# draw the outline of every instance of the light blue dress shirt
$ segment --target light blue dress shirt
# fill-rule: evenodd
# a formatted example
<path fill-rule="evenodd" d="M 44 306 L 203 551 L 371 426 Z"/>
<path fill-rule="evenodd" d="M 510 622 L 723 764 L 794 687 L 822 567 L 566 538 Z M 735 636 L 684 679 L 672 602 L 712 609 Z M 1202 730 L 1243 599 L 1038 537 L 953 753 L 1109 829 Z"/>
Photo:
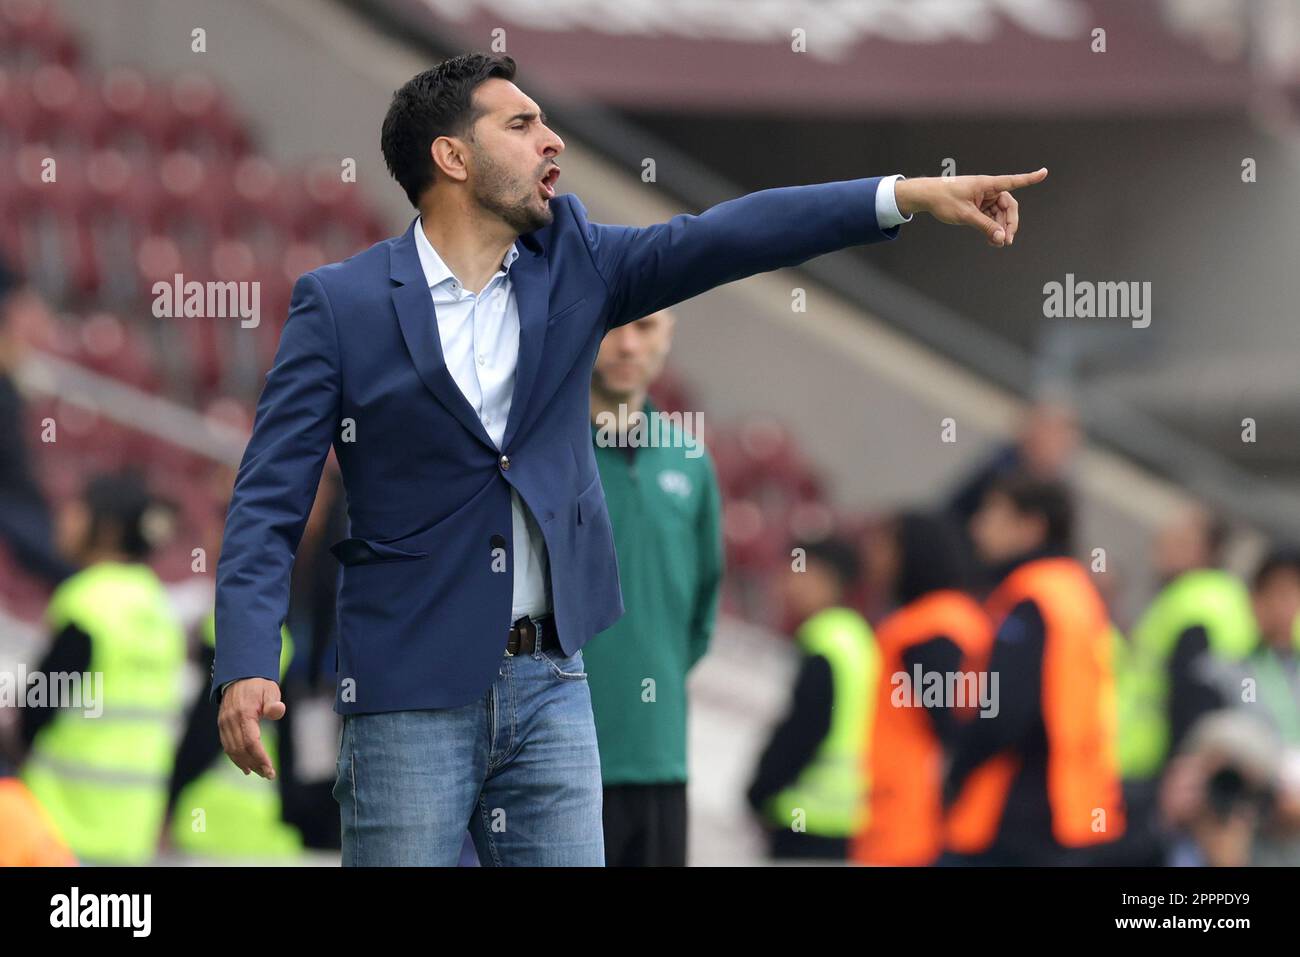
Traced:
<path fill-rule="evenodd" d="M 446 367 L 497 447 L 501 447 L 512 401 L 519 347 L 520 322 L 509 271 L 520 251 L 512 244 L 500 268 L 478 294 L 466 289 L 455 277 L 427 239 L 420 218 L 414 229 L 419 258 L 434 303 L 440 341 Z M 511 491 L 514 572 L 511 622 L 525 616 L 538 618 L 551 611 L 546 549 L 540 528 L 516 491 Z"/>

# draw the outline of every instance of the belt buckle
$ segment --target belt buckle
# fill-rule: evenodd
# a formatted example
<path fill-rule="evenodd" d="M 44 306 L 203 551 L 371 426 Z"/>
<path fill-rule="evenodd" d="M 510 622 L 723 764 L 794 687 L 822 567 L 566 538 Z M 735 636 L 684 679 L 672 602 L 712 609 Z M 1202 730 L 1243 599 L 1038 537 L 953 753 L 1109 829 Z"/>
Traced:
<path fill-rule="evenodd" d="M 523 616 L 512 624 L 509 630 L 506 651 L 506 657 L 515 657 L 518 653 L 510 651 L 510 635 L 517 636 L 517 647 L 522 648 L 524 634 L 520 622 L 531 622 L 532 620 L 527 616 Z"/>

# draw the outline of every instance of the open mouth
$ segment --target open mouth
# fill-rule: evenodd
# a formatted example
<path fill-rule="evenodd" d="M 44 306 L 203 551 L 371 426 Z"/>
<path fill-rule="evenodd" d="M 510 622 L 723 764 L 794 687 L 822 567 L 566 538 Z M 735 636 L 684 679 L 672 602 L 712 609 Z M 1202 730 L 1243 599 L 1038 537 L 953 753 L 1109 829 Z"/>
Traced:
<path fill-rule="evenodd" d="M 556 194 L 555 188 L 555 184 L 560 175 L 560 168 L 557 166 L 551 168 L 540 180 L 539 188 L 544 198 L 548 200 L 553 198 Z"/>

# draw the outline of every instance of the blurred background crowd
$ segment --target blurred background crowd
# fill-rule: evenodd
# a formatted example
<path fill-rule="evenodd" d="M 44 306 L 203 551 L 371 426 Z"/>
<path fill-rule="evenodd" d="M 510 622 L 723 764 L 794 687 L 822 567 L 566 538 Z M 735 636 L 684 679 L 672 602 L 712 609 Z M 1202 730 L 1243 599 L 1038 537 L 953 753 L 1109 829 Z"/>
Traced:
<path fill-rule="evenodd" d="M 208 688 L 213 581 L 230 486 L 297 275 L 401 232 L 412 215 L 382 169 L 377 125 L 391 90 L 436 59 L 501 42 L 566 141 L 565 183 L 601 222 L 654 223 L 753 189 L 896 172 L 918 175 L 1052 168 L 1013 256 L 997 259 L 915 223 L 891 246 L 854 250 L 712 292 L 679 307 L 672 361 L 650 390 L 657 408 L 699 413 L 720 492 L 725 572 L 710 650 L 690 675 L 690 859 L 699 864 L 819 859 L 888 864 L 1040 860 L 999 829 L 1016 804 L 989 813 L 970 855 L 943 855 L 961 800 L 955 771 L 999 745 L 946 703 L 905 729 L 877 716 L 894 664 L 943 672 L 1007 668 L 1001 711 L 988 725 L 1052 727 L 1073 701 L 1049 664 L 986 660 L 1016 609 L 997 608 L 998 586 L 1026 562 L 1069 558 L 1089 584 L 1072 598 L 1104 610 L 1106 652 L 1088 666 L 1110 702 L 1087 733 L 1112 754 L 1118 793 L 1110 820 L 1075 863 L 1295 864 L 1300 848 L 1300 451 L 1293 402 L 1300 214 L 1300 2 L 1053 0 L 1012 3 L 845 6 L 837 19 L 801 0 L 761 19 L 741 0 L 723 17 L 684 12 L 670 27 L 639 0 L 604 7 L 551 1 L 544 21 L 511 3 L 380 0 L 0 0 L 0 672 L 83 672 L 94 648 L 136 683 L 87 769 L 82 725 L 51 703 L 0 708 L 0 861 L 336 863 L 334 611 L 338 566 L 327 547 L 347 535 L 346 497 L 330 462 L 297 557 L 282 665 L 287 715 L 269 734 L 281 775 L 275 783 L 242 777 L 221 755 Z M 1043 318 L 1043 285 L 1069 273 L 1100 281 L 1151 281 L 1154 321 Z M 788 791 L 835 734 L 847 674 L 856 674 L 858 731 L 834 739 L 852 773 L 826 785 L 855 806 L 843 820 L 813 814 L 791 840 Z M 175 276 L 261 284 L 261 320 L 157 318 L 152 289 Z M 935 594 L 963 595 L 985 624 L 922 627 L 928 658 L 894 646 L 902 612 Z M 826 609 L 845 609 L 863 653 L 826 650 L 805 626 Z M 906 789 L 908 741 L 925 741 L 929 790 L 888 808 L 888 786 Z M 1033 714 L 1018 715 L 1012 687 L 1033 689 Z M 1048 598 L 1027 633 L 1055 628 Z M 791 53 L 790 25 L 807 28 L 807 53 Z M 1054 806 L 1020 808 L 1049 830 Z M 187 809 L 205 807 L 209 826 L 196 832 Z"/>

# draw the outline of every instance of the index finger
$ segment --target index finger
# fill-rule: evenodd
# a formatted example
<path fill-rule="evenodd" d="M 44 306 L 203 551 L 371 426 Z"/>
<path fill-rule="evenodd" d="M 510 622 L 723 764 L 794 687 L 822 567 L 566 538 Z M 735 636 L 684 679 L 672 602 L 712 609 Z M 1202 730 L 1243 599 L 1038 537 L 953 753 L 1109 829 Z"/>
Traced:
<path fill-rule="evenodd" d="M 1042 168 L 1032 173 L 1012 174 L 990 177 L 989 188 L 996 190 L 1011 190 L 1037 184 L 1046 179 L 1048 175 L 1048 168 Z"/>

